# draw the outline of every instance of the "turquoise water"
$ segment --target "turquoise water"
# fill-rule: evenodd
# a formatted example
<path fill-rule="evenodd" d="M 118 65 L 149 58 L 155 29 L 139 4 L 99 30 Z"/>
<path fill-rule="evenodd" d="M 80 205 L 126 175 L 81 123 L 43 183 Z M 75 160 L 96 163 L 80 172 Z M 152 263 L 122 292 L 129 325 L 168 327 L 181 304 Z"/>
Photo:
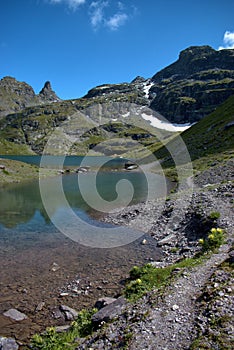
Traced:
<path fill-rule="evenodd" d="M 0 158 L 4 158 L 9 159 L 21 161 L 26 163 L 35 165 L 39 166 L 42 159 L 43 161 L 43 166 L 47 166 L 52 168 L 56 168 L 62 164 L 67 167 L 72 166 L 70 167 L 75 167 L 80 165 L 84 158 L 83 156 L 53 156 L 47 155 L 43 156 L 37 155 L 38 156 L 30 155 L 0 155 Z M 89 156 L 85 158 L 85 165 L 93 167 L 98 167 L 100 164 L 105 163 L 107 167 L 111 168 L 118 167 L 122 167 L 126 160 L 121 158 L 102 157 L 98 156 Z"/>
<path fill-rule="evenodd" d="M 50 211 L 50 217 L 53 217 L 66 215 L 64 204 L 61 200 L 61 196 L 57 195 L 58 189 L 57 185 L 61 183 L 63 192 L 70 208 L 83 221 L 98 227 L 105 227 L 107 225 L 97 220 L 98 216 L 103 215 L 102 211 L 94 210 L 95 205 L 88 204 L 93 202 L 95 204 L 94 193 L 94 184 L 101 199 L 108 203 L 115 201 L 118 196 L 116 185 L 121 181 L 124 180 L 131 184 L 133 191 L 133 197 L 126 205 L 131 205 L 146 200 L 149 189 L 146 175 L 140 171 L 132 172 L 120 171 L 116 170 L 116 161 L 120 164 L 120 160 L 114 160 L 114 163 L 105 157 L 104 161 L 109 161 L 109 165 L 111 169 L 115 168 L 115 171 L 99 171 L 96 176 L 95 181 L 93 185 L 93 172 L 91 171 L 85 174 L 80 174 L 72 173 L 42 180 L 41 179 L 44 191 L 52 199 Z M 58 231 L 51 221 L 44 207 L 40 192 L 39 179 L 31 182 L 8 185 L 0 188 L 0 244 L 15 244 L 16 238 L 20 238 L 17 243 L 23 246 L 33 244 L 39 241 L 48 240 L 49 235 L 56 235 Z M 163 177 L 154 175 L 154 184 L 155 196 L 158 197 L 165 195 L 165 182 Z M 103 157 L 90 157 L 90 165 L 99 165 L 103 163 Z M 80 157 L 68 157 L 68 162 L 70 166 L 77 165 Z M 37 164 L 40 159 L 38 156 L 26 156 L 28 162 Z M 55 157 L 48 157 L 48 166 L 51 164 L 57 164 L 62 160 Z M 80 189 L 78 178 L 82 180 L 83 193 Z M 26 157 L 20 156 L 18 160 L 24 160 Z M 121 203 L 117 203 L 116 208 L 121 207 Z M 121 194 L 125 198 L 125 192 Z"/>

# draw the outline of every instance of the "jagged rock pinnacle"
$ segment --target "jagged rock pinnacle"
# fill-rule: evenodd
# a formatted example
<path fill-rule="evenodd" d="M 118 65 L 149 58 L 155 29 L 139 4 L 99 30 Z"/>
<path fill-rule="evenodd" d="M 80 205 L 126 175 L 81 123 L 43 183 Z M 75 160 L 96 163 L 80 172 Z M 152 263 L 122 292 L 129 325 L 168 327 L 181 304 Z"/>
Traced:
<path fill-rule="evenodd" d="M 60 101 L 60 99 L 52 89 L 50 81 L 46 81 L 43 88 L 42 89 L 39 94 L 39 95 L 42 100 L 53 101 Z"/>

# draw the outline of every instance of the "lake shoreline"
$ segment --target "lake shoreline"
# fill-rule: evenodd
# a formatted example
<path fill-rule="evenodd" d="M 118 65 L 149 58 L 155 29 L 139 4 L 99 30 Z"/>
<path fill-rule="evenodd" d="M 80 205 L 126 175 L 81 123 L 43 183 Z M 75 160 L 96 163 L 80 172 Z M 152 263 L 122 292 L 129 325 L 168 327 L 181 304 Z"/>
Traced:
<path fill-rule="evenodd" d="M 96 299 L 105 296 L 118 296 L 123 288 L 123 283 L 133 265 L 142 265 L 148 262 L 156 262 L 159 267 L 166 266 L 182 258 L 191 257 L 199 251 L 198 239 L 202 226 L 197 226 L 202 217 L 207 218 L 210 212 L 220 212 L 221 216 L 216 224 L 226 229 L 229 239 L 229 244 L 231 248 L 231 237 L 234 223 L 232 214 L 233 210 L 230 194 L 234 192 L 232 172 L 234 162 L 230 160 L 225 166 L 217 166 L 199 174 L 194 179 L 195 186 L 192 193 L 184 191 L 178 197 L 178 193 L 172 194 L 166 200 L 163 206 L 163 210 L 158 214 L 158 201 L 152 201 L 146 204 L 140 203 L 125 209 L 120 213 L 108 215 L 101 220 L 117 225 L 131 225 L 137 215 L 146 225 L 150 224 L 150 229 L 142 238 L 130 245 L 121 248 L 118 254 L 120 261 L 116 260 L 116 268 L 112 268 L 109 264 L 115 250 L 102 250 L 106 255 L 103 261 L 103 270 L 87 261 L 87 266 L 91 274 L 94 273 L 92 282 L 86 268 L 78 277 L 79 260 L 72 276 L 70 269 L 71 245 L 64 242 L 64 250 L 61 258 L 61 253 L 56 252 L 57 260 L 51 259 L 51 253 L 45 260 L 45 273 L 49 276 L 48 281 L 54 280 L 60 283 L 53 282 L 47 291 L 39 286 L 38 290 L 43 298 L 36 297 L 28 309 L 25 301 L 30 294 L 25 292 L 23 287 L 9 284 L 5 286 L 6 291 L 15 291 L 18 296 L 16 305 L 9 301 L 5 300 L 4 305 L 14 306 L 29 316 L 29 321 L 11 322 L 5 318 L 0 317 L 0 322 L 4 322 L 4 336 L 12 336 L 26 344 L 33 333 L 45 330 L 45 318 L 49 325 L 70 324 L 61 318 L 54 319 L 53 315 L 62 303 L 79 310 L 84 307 L 92 307 Z M 182 223 L 174 223 L 169 226 L 172 210 L 176 209 L 180 219 L 186 214 Z M 86 252 L 86 259 L 91 256 L 96 259 L 98 250 L 93 249 L 91 255 Z M 41 311 L 35 311 L 40 302 L 44 302 L 45 298 L 45 304 Z M 88 339 L 81 346 L 91 346 Z M 121 336 L 121 330 L 115 330 L 117 337 Z M 64 256 L 67 261 L 67 266 L 63 266 Z M 133 258 L 129 260 L 132 245 Z M 124 269 L 120 270 L 119 266 L 123 265 L 124 260 Z M 112 281 L 106 283 L 111 275 Z M 32 327 L 31 320 L 36 320 Z M 76 255 L 81 256 L 80 249 Z M 190 200 L 188 207 L 187 202 L 188 196 Z M 175 209 L 175 201 L 179 202 Z M 191 234 L 188 235 L 187 226 Z M 84 298 L 83 304 L 79 301 Z M 33 264 L 36 266 L 37 258 Z M 36 282 L 41 272 L 40 273 L 35 279 Z M 31 252 L 34 257 L 36 252 Z M 192 221 L 198 217 L 198 221 Z M 125 250 L 125 256 L 121 250 Z M 136 259 L 136 251 L 139 255 Z M 97 279 L 98 274 L 101 278 Z M 98 342 L 98 338 L 94 341 Z"/>

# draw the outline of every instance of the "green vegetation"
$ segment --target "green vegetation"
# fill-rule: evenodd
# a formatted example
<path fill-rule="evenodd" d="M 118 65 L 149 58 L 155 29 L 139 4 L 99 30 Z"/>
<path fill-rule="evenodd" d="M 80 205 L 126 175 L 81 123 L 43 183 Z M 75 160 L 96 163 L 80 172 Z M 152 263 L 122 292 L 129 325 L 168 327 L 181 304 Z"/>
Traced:
<path fill-rule="evenodd" d="M 130 272 L 130 276 L 128 281 L 126 285 L 124 293 L 127 299 L 131 301 L 135 301 L 141 297 L 147 292 L 154 288 L 158 289 L 164 287 L 170 283 L 174 276 L 173 271 L 177 269 L 191 268 L 199 264 L 203 261 L 204 257 L 202 256 L 195 256 L 197 257 L 185 259 L 177 263 L 168 266 L 164 268 L 157 268 L 151 265 L 152 264 L 147 264 L 141 267 L 134 266 Z"/>
<path fill-rule="evenodd" d="M 72 322 L 71 326 L 68 331 L 64 332 L 58 333 L 54 327 L 48 328 L 44 334 L 39 335 L 37 334 L 33 336 L 31 343 L 31 349 L 36 350 L 74 350 L 77 346 L 77 338 L 81 337 L 85 337 L 91 334 L 94 330 L 91 318 L 94 313 L 97 312 L 97 309 L 93 309 L 90 311 L 86 310 L 82 310 L 77 317 L 76 321 Z"/>
<path fill-rule="evenodd" d="M 211 212 L 208 217 L 209 218 L 212 220 L 216 220 L 220 218 L 220 213 L 218 212 Z"/>
<path fill-rule="evenodd" d="M 10 183 L 14 183 L 31 180 L 33 179 L 37 179 L 39 175 L 39 168 L 36 166 L 20 162 L 20 161 L 11 160 L 7 159 L 0 159 L 0 164 L 5 166 L 5 169 L 0 170 L 0 185 Z M 57 174 L 56 170 L 52 169 L 46 169 L 46 168 L 40 170 L 40 176 L 53 176 Z"/>
<path fill-rule="evenodd" d="M 199 242 L 202 246 L 203 253 L 204 252 L 210 251 L 215 252 L 224 242 L 225 237 L 224 230 L 220 228 L 212 228 L 207 238 L 203 239 L 203 238 L 199 240 Z"/>
<path fill-rule="evenodd" d="M 234 104 L 234 94 L 224 103 L 214 111 L 214 112 L 207 116 L 180 135 L 185 143 L 191 158 L 193 161 L 199 158 L 215 155 L 218 155 L 222 152 L 232 151 L 234 147 L 234 125 L 230 124 L 233 122 Z M 160 149 L 154 154 L 159 158 L 170 157 L 167 150 L 168 146 Z M 176 144 L 176 138 L 169 143 L 170 149 L 173 149 L 173 144 Z M 166 163 L 170 165 L 171 160 Z"/>
<path fill-rule="evenodd" d="M 220 106 L 212 113 L 201 120 L 190 128 L 179 135 L 170 139 L 166 146 L 157 147 L 156 151 L 152 149 L 156 158 L 161 160 L 161 165 L 164 170 L 165 175 L 175 181 L 177 181 L 177 171 L 175 167 L 175 161 L 177 167 L 183 168 L 183 157 L 184 149 L 180 146 L 181 142 L 178 139 L 181 137 L 186 146 L 192 162 L 193 168 L 195 174 L 200 171 L 204 171 L 215 164 L 218 166 L 229 159 L 234 158 L 234 94 L 224 103 Z M 150 161 L 150 157 L 147 157 L 143 159 L 144 164 Z M 169 151 L 172 150 L 175 152 L 174 161 Z"/>
<path fill-rule="evenodd" d="M 11 155 L 15 154 L 20 155 L 31 155 L 35 154 L 27 145 L 23 144 L 17 144 L 13 142 L 8 141 L 4 139 L 0 139 L 0 155 Z"/>

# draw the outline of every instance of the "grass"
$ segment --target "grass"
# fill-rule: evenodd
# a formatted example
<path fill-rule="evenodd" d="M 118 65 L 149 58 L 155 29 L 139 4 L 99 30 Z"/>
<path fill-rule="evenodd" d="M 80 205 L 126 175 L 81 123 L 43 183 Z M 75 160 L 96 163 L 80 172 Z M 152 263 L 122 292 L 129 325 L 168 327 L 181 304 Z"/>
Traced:
<path fill-rule="evenodd" d="M 84 310 L 80 311 L 76 320 L 72 322 L 71 326 L 68 331 L 59 333 L 54 327 L 51 327 L 46 330 L 46 332 L 40 335 L 38 334 L 34 335 L 32 339 L 30 348 L 33 350 L 73 350 L 77 347 L 78 343 L 77 338 L 85 337 L 91 334 L 94 329 L 93 324 L 91 319 L 93 314 L 98 311 L 96 308 L 91 310 Z"/>
<path fill-rule="evenodd" d="M 5 169 L 1 170 L 0 171 L 0 185 L 10 183 L 14 183 L 32 180 L 33 179 L 37 179 L 39 176 L 39 169 L 37 166 L 28 164 L 18 161 L 6 159 L 0 159 L 0 164 L 5 166 Z M 54 170 L 48 169 L 41 169 L 40 172 L 40 176 L 53 176 L 57 174 L 58 173 Z"/>
<path fill-rule="evenodd" d="M 233 152 L 234 146 L 234 126 L 227 126 L 233 121 L 234 109 L 234 94 L 225 102 L 214 111 L 214 112 L 207 116 L 187 130 L 180 134 L 181 137 L 186 145 L 187 149 L 192 161 L 200 160 L 200 162 L 211 157 L 215 157 L 220 158 L 220 154 L 224 153 Z M 166 146 L 161 148 L 155 152 L 155 156 L 159 159 L 164 159 L 163 166 L 167 168 L 173 166 L 172 158 L 167 149 L 176 149 L 177 158 L 179 161 L 179 153 L 185 151 L 178 148 L 178 139 L 176 138 L 169 142 Z"/>
<path fill-rule="evenodd" d="M 197 256 L 193 258 L 188 258 L 181 261 L 172 265 L 170 265 L 164 268 L 157 268 L 151 265 L 152 264 L 147 264 L 141 267 L 134 266 L 130 272 L 130 276 L 126 285 L 124 292 L 125 297 L 129 300 L 134 302 L 140 298 L 146 293 L 150 291 L 155 288 L 158 289 L 164 287 L 170 283 L 174 277 L 172 272 L 176 269 L 180 269 L 191 268 L 201 264 L 204 259 L 204 256 Z"/>

